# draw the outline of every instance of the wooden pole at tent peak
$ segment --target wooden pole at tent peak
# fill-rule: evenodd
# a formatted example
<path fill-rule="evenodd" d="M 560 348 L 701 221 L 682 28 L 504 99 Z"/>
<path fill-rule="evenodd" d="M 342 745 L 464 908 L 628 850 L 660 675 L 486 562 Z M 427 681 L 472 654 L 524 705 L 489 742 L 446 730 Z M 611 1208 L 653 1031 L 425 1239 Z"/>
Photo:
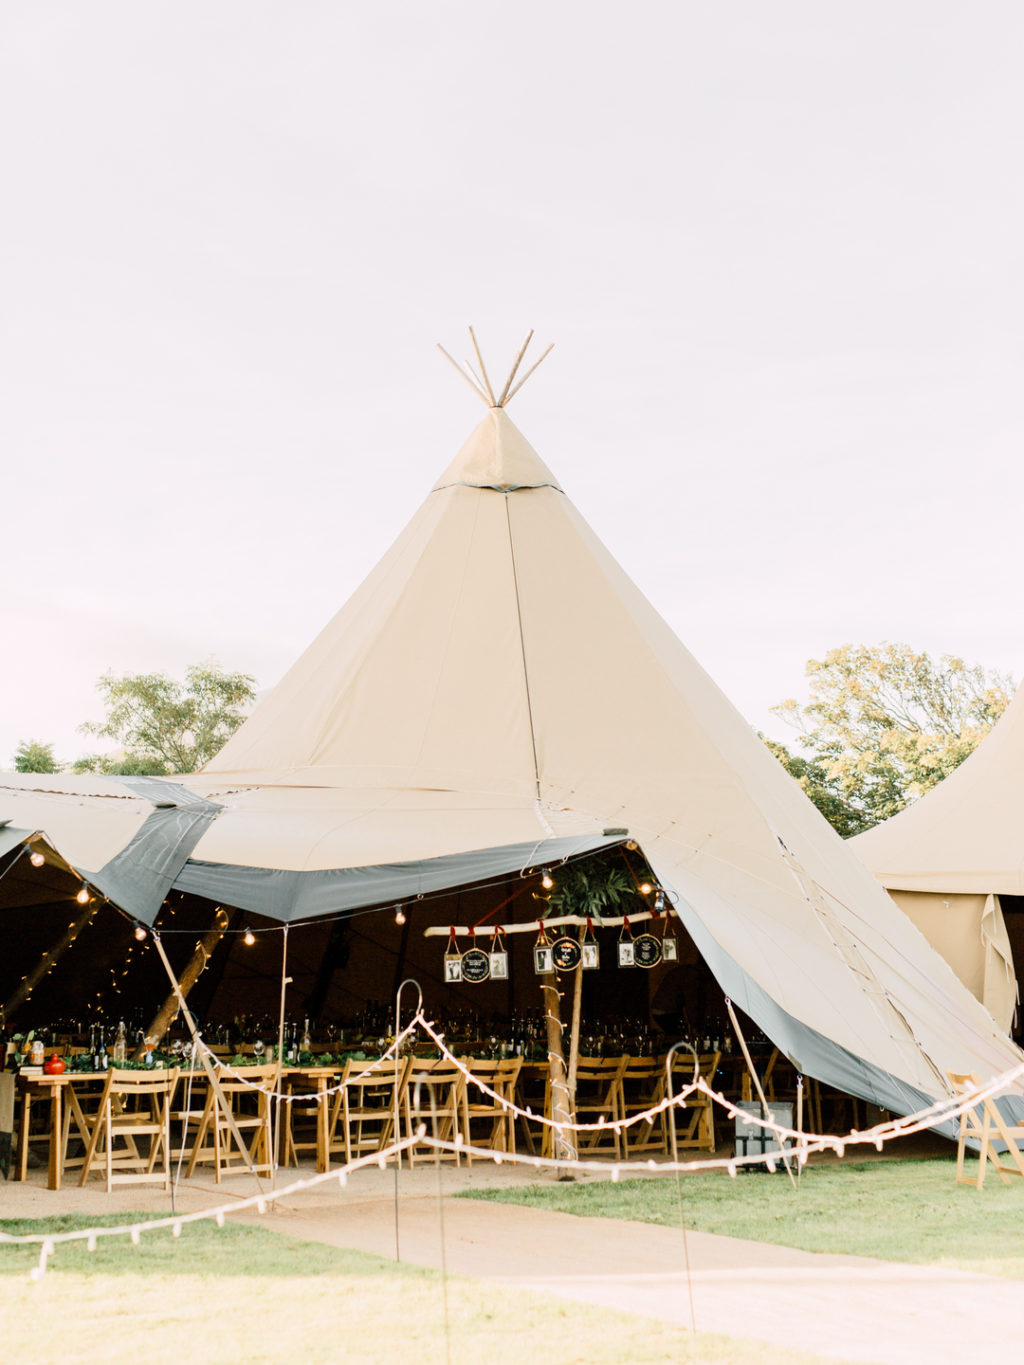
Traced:
<path fill-rule="evenodd" d="M 182 999 L 186 996 L 204 971 L 214 951 L 222 939 L 229 922 L 228 914 L 218 906 L 214 920 L 214 924 L 198 943 L 178 982 Z M 174 989 L 170 993 L 153 1019 L 132 1055 L 132 1060 L 140 1060 L 146 1049 L 147 1043 L 158 1045 L 162 1040 L 180 1008 L 178 990 Z"/>
<path fill-rule="evenodd" d="M 68 949 L 99 908 L 99 901 L 91 900 L 68 925 L 66 930 L 53 946 L 43 954 L 38 963 L 26 976 L 7 1000 L 0 1008 L 0 1024 L 5 1024 L 17 1010 L 31 995 L 39 983 Z"/>

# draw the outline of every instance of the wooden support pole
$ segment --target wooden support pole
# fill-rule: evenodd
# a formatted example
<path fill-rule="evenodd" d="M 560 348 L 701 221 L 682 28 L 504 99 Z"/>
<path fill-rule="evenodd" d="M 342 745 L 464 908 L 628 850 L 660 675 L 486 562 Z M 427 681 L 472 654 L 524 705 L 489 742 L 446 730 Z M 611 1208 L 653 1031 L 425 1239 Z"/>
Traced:
<path fill-rule="evenodd" d="M 0 1009 L 0 1026 L 4 1026 L 21 1005 L 29 998 L 37 985 L 63 955 L 99 908 L 99 902 L 91 900 L 69 924 L 61 937 L 41 958 L 39 962 L 23 980 Z"/>
<path fill-rule="evenodd" d="M 575 1112 L 576 1088 L 576 1078 L 579 1055 L 579 1044 L 581 1015 L 583 969 L 581 965 L 576 968 L 574 984 L 572 1019 L 570 1037 L 570 1051 L 568 1069 L 568 1088 L 571 1110 Z M 581 946 L 586 934 L 586 927 L 582 926 L 577 933 Z"/>
<path fill-rule="evenodd" d="M 179 988 L 181 997 L 186 997 L 205 969 L 210 958 L 223 937 L 229 923 L 228 914 L 218 906 L 213 926 L 198 943 L 178 982 L 178 988 L 172 990 L 149 1025 L 144 1036 L 132 1055 L 132 1060 L 140 1060 L 146 1049 L 147 1042 L 155 1046 L 161 1042 L 179 1010 Z"/>
<path fill-rule="evenodd" d="M 556 1159 L 575 1160 L 576 1152 L 571 1133 L 567 1128 L 558 1125 L 569 1124 L 571 1120 L 563 1039 L 563 1030 L 557 976 L 554 972 L 543 974 L 540 978 L 546 1027 L 551 1105 L 551 1118 L 555 1125 L 553 1132 L 553 1154 Z"/>

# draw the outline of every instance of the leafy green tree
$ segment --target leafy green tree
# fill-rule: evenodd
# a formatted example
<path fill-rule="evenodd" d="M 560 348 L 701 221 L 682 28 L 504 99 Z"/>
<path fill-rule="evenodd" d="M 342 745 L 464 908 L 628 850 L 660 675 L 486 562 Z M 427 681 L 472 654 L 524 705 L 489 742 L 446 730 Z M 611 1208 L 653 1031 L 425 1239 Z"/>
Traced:
<path fill-rule="evenodd" d="M 800 731 L 802 756 L 773 741 L 769 746 L 837 830 L 846 837 L 896 814 L 954 770 L 990 730 L 1011 700 L 1015 685 L 1010 676 L 966 664 L 962 658 L 945 654 L 939 661 L 904 644 L 883 644 L 876 646 L 843 646 L 806 665 L 811 698 L 803 707 L 790 698 L 772 711 Z"/>
<path fill-rule="evenodd" d="M 163 674 L 125 675 L 104 674 L 96 685 L 104 698 L 107 718 L 101 723 L 86 723 L 79 727 L 81 733 L 109 739 L 120 745 L 123 752 L 115 756 L 95 754 L 82 757 L 72 766 L 76 772 L 90 771 L 121 775 L 160 775 L 195 772 L 214 756 L 243 721 L 255 697 L 255 680 L 247 674 L 225 672 L 212 662 L 188 667 L 183 684 Z"/>
<path fill-rule="evenodd" d="M 60 770 L 60 764 L 56 761 L 52 745 L 34 741 L 23 741 L 16 751 L 13 761 L 15 771 L 25 773 L 53 773 Z"/>

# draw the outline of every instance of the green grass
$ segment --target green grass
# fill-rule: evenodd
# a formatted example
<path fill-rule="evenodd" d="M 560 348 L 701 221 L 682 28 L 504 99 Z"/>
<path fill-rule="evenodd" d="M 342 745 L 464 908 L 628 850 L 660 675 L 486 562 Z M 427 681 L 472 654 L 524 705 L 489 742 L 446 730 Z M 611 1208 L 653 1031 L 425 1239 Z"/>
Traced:
<path fill-rule="evenodd" d="M 678 1185 L 674 1177 L 527 1186 L 466 1192 L 461 1196 L 527 1205 L 580 1215 L 636 1220 L 670 1226 L 680 1226 L 680 1189 L 684 1222 L 691 1229 L 816 1251 L 858 1255 L 921 1264 L 935 1264 L 1024 1279 L 1024 1180 L 1003 1185 L 990 1169 L 983 1191 L 954 1183 L 954 1159 L 941 1159 L 808 1165 L 795 1191 L 785 1174 L 741 1173 L 733 1180 L 723 1173 L 686 1174 Z"/>
<path fill-rule="evenodd" d="M 27 1275 L 39 1252 L 0 1246 L 0 1314 L 3 1358 L 36 1364 L 115 1365 L 142 1360 L 151 1365 L 233 1365 L 244 1360 L 249 1365 L 323 1365 L 338 1361 L 378 1362 L 445 1359 L 445 1287 L 438 1272 L 396 1264 L 374 1256 L 291 1238 L 257 1226 L 187 1224 L 177 1240 L 167 1231 L 144 1232 L 137 1248 L 126 1238 L 99 1239 L 95 1253 L 80 1246 L 57 1247 L 43 1281 L 32 1283 Z M 668 1325 L 487 1284 L 452 1279 L 446 1284 L 452 1360 L 485 1359 L 489 1365 L 520 1365 L 525 1355 L 542 1356 L 547 1365 L 617 1365 L 620 1361 L 651 1365 L 669 1360 L 685 1365 L 814 1365 L 818 1358 L 689 1332 Z M 67 1217 L 0 1225 L 2 1232 L 52 1234 L 93 1225 L 93 1220 Z M 140 1221 L 135 1215 L 94 1221 L 109 1224 Z"/>

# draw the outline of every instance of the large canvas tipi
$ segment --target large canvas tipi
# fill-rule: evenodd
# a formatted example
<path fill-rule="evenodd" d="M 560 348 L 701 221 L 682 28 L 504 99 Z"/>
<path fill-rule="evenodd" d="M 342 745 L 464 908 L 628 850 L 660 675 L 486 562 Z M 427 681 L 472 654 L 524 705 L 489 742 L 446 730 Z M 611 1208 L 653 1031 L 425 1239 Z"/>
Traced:
<path fill-rule="evenodd" d="M 900 1113 L 947 1094 L 946 1070 L 999 1074 L 1023 1060 L 993 1020 L 835 834 L 607 551 L 492 393 L 487 412 L 399 538 L 340 612 L 202 774 L 171 781 L 121 780 L 108 789 L 99 779 L 47 783 L 6 780 L 4 815 L 23 828 L 44 829 L 67 859 L 128 911 L 151 922 L 170 886 L 286 920 L 398 899 L 540 864 L 629 837 L 639 843 L 721 986 L 804 1072 Z"/>
<path fill-rule="evenodd" d="M 850 846 L 889 891 L 891 896 L 1007 1031 L 1011 1030 L 1018 999 L 1018 978 L 1014 959 L 1024 964 L 1024 692 L 1022 688 L 990 734 L 958 768 L 906 810 L 850 841 Z"/>

